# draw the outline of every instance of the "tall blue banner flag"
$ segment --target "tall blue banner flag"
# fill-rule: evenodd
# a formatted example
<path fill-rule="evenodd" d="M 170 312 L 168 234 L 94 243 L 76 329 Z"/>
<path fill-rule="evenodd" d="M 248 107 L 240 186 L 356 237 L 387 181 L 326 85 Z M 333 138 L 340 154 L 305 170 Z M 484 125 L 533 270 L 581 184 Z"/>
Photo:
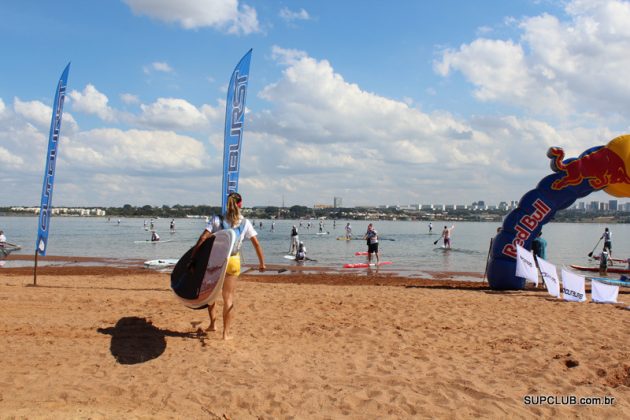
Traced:
<path fill-rule="evenodd" d="M 241 149 L 244 124 L 245 105 L 250 63 L 252 50 L 250 49 L 243 57 L 234 70 L 229 84 L 227 96 L 224 141 L 223 168 L 222 191 L 222 214 L 226 213 L 227 198 L 230 193 L 238 191 L 238 185 Z"/>
<path fill-rule="evenodd" d="M 36 250 L 40 255 L 45 256 L 46 252 L 52 208 L 52 199 L 56 161 L 58 156 L 58 147 L 62 117 L 63 107 L 67 85 L 70 63 L 68 63 L 59 80 L 55 93 L 49 138 L 41 199 L 41 204 L 38 225 L 38 235 L 36 243 Z"/>

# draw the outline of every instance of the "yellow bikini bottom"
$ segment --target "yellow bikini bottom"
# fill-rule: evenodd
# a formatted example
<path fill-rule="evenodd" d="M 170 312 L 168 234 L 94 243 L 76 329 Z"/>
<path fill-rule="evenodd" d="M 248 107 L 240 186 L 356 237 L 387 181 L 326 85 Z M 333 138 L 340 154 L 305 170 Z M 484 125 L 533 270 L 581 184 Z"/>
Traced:
<path fill-rule="evenodd" d="M 229 257 L 228 262 L 226 273 L 226 275 L 239 275 L 241 270 L 241 268 L 240 255 L 238 254 Z"/>

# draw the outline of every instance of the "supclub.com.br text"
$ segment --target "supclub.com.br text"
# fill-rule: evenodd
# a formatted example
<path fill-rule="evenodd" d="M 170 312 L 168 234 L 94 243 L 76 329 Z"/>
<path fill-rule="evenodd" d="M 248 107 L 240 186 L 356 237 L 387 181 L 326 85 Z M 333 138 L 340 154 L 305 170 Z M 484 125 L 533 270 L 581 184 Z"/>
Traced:
<path fill-rule="evenodd" d="M 526 405 L 606 405 L 610 406 L 614 405 L 615 397 L 607 396 L 597 397 L 599 396 L 579 397 L 572 395 L 527 395 L 523 397 L 523 403 Z"/>

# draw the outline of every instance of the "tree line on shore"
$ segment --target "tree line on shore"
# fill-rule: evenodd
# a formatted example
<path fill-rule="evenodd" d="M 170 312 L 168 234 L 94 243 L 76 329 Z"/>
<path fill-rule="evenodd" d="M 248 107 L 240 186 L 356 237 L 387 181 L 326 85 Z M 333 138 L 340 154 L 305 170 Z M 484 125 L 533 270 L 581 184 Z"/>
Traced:
<path fill-rule="evenodd" d="M 263 206 L 243 209 L 244 214 L 251 219 L 298 219 L 321 218 L 333 219 L 430 220 L 459 220 L 500 222 L 509 211 L 501 210 L 486 210 L 482 211 L 474 210 L 439 211 L 429 212 L 391 207 L 387 208 L 370 208 L 364 207 L 342 208 L 314 208 L 298 205 L 289 207 Z M 140 217 L 149 218 L 153 217 L 168 218 L 202 217 L 220 213 L 220 206 L 195 205 L 153 206 L 149 205 L 139 206 L 126 204 L 121 207 L 111 207 L 99 208 L 106 211 L 106 217 Z M 553 221 L 560 222 L 575 222 L 630 223 L 630 212 L 587 212 L 571 209 L 557 212 Z M 25 213 L 13 211 L 10 207 L 0 207 L 0 214 L 9 215 L 23 214 Z M 84 207 L 90 209 L 95 207 Z"/>

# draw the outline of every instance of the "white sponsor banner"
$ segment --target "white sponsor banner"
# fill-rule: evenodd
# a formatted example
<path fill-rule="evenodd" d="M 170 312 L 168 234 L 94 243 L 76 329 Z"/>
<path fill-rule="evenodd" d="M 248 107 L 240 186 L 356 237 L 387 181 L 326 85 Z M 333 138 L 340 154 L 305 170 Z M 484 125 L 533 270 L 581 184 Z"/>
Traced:
<path fill-rule="evenodd" d="M 606 284 L 592 279 L 591 285 L 592 301 L 600 303 L 617 303 L 617 301 L 619 290 L 619 286 Z"/>
<path fill-rule="evenodd" d="M 542 278 L 545 284 L 550 295 L 556 297 L 560 297 L 560 282 L 558 277 L 557 272 L 556 266 L 543 259 L 536 256 L 536 258 Z"/>
<path fill-rule="evenodd" d="M 529 251 L 517 244 L 517 253 L 516 276 L 524 278 L 533 282 L 538 286 L 538 273 L 535 264 L 533 254 Z"/>
<path fill-rule="evenodd" d="M 561 273 L 562 275 L 562 286 L 561 290 L 563 294 L 563 299 L 567 301 L 582 302 L 586 301 L 585 285 L 585 281 L 584 277 L 580 276 L 568 271 L 562 269 Z"/>

